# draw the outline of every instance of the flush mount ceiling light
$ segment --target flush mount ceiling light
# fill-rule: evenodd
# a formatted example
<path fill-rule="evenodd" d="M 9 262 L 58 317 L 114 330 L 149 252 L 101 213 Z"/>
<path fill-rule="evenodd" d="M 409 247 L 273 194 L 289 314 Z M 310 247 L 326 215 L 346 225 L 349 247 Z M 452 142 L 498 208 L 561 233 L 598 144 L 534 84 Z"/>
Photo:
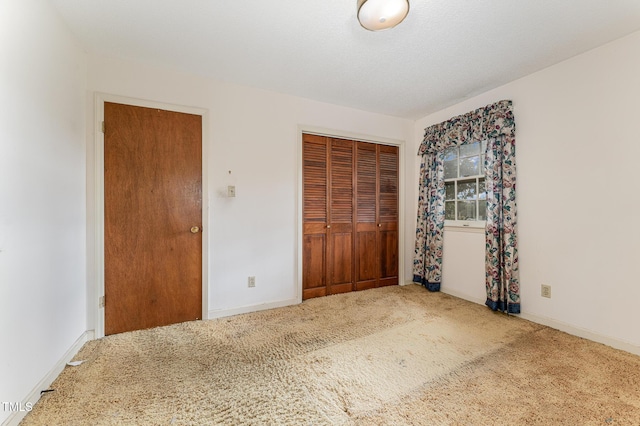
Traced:
<path fill-rule="evenodd" d="M 404 20 L 408 13 L 409 9 L 409 0 L 358 0 L 357 15 L 361 26 L 368 30 L 374 31 L 378 31 L 394 27 Z"/>

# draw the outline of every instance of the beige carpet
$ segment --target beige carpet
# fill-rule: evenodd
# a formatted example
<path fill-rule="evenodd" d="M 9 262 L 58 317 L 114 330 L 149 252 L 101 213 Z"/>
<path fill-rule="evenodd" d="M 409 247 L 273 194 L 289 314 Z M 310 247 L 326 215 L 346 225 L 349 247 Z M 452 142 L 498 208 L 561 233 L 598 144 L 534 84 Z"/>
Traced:
<path fill-rule="evenodd" d="M 416 285 L 386 288 L 309 300 L 301 305 L 216 320 L 194 322 L 112 336 L 86 344 L 75 359 L 87 361 L 76 367 L 67 367 L 24 421 L 23 425 L 212 425 L 280 425 L 528 425 L 640 425 L 640 357 L 572 336 L 439 293 L 430 293 Z"/>

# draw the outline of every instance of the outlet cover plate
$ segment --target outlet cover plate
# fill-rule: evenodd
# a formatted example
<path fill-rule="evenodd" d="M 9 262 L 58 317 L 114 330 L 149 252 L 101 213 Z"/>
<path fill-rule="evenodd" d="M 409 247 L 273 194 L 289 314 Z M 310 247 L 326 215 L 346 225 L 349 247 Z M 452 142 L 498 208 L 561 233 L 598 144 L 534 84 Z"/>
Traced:
<path fill-rule="evenodd" d="M 547 298 L 551 298 L 551 286 L 542 284 L 541 287 L 541 296 Z"/>

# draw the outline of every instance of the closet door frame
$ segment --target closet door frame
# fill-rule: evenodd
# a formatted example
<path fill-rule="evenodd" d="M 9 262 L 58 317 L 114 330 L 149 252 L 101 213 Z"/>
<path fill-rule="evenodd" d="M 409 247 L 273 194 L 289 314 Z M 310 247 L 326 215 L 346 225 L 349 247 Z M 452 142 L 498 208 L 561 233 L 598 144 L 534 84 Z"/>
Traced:
<path fill-rule="evenodd" d="M 299 125 L 297 134 L 298 142 L 296 146 L 297 175 L 296 180 L 297 184 L 296 219 L 296 260 L 295 264 L 296 288 L 296 298 L 298 303 L 302 303 L 303 281 L 303 175 L 303 155 L 302 151 L 303 141 L 303 134 L 308 134 L 384 145 L 397 146 L 399 166 L 398 173 L 398 254 L 398 285 L 406 285 L 404 268 L 405 254 L 405 155 L 405 141 L 369 135 L 316 127 Z"/>

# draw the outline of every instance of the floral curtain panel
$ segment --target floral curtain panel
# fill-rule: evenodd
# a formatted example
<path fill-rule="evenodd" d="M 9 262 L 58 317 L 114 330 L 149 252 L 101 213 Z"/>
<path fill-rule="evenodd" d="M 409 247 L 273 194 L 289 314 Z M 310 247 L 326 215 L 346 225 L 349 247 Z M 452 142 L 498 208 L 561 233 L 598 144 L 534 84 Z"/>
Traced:
<path fill-rule="evenodd" d="M 423 156 L 420 175 L 416 242 L 413 273 L 415 282 L 425 285 L 431 292 L 440 290 L 443 243 L 444 215 L 444 200 L 445 196 L 443 162 L 444 150 L 471 142 L 487 140 L 485 167 L 485 183 L 487 190 L 487 207 L 485 265 L 485 277 L 487 297 L 486 305 L 492 309 L 512 313 L 520 313 L 520 301 L 516 221 L 516 199 L 515 126 L 511 101 L 503 100 L 425 129 L 425 136 L 417 154 Z"/>
<path fill-rule="evenodd" d="M 426 153 L 422 158 L 420 173 L 419 204 L 416 233 L 416 246 L 413 270 L 413 281 L 423 285 L 430 291 L 440 291 L 445 209 L 444 202 L 445 195 L 444 172 L 444 151 Z"/>

